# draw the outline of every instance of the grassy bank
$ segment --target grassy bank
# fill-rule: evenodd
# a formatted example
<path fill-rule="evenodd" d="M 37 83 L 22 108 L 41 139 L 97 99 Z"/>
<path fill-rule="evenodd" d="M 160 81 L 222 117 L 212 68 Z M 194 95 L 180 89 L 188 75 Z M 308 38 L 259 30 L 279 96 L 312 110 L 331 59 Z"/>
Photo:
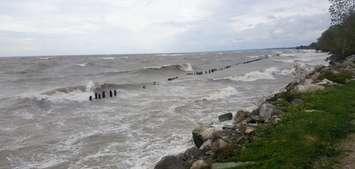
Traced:
<path fill-rule="evenodd" d="M 253 165 L 242 168 L 269 169 L 318 168 L 331 168 L 335 158 L 340 152 L 335 146 L 338 141 L 346 136 L 350 132 L 352 127 L 350 123 L 354 116 L 355 112 L 355 80 L 344 85 L 331 88 L 318 92 L 292 96 L 304 100 L 304 104 L 293 105 L 287 102 L 286 99 L 278 99 L 274 104 L 278 106 L 284 113 L 283 120 L 276 125 L 267 127 L 258 127 L 255 139 L 252 143 L 248 144 L 235 154 L 233 158 L 234 161 L 252 161 L 257 162 Z"/>

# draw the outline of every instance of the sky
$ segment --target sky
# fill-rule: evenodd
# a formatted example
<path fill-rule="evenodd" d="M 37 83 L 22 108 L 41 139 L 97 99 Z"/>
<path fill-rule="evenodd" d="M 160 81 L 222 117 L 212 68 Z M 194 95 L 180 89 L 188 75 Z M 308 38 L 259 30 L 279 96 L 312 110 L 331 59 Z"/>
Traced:
<path fill-rule="evenodd" d="M 327 0 L 199 0 L 68 0 L 0 0 L 0 56 L 64 55 L 99 54 L 155 53 L 175 52 L 211 51 L 287 47 L 311 43 L 317 39 L 330 24 L 328 10 L 329 4 Z"/>

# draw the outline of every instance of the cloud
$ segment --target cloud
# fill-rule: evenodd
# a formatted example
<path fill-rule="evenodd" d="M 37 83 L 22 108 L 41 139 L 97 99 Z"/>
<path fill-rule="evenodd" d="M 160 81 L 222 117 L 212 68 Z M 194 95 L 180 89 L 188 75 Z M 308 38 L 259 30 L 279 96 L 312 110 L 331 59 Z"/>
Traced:
<path fill-rule="evenodd" d="M 323 0 L 293 0 L 289 1 L 273 0 L 260 0 L 253 2 L 246 0 L 168 0 L 103 0 L 99 1 L 91 0 L 78 0 L 74 1 L 64 0 L 14 0 L 0 2 L 0 45 L 0 56 L 19 55 L 81 54 L 104 53 L 102 54 L 117 53 L 174 52 L 241 49 L 250 48 L 260 48 L 297 45 L 314 41 L 329 24 L 329 17 L 327 13 L 328 2 Z"/>

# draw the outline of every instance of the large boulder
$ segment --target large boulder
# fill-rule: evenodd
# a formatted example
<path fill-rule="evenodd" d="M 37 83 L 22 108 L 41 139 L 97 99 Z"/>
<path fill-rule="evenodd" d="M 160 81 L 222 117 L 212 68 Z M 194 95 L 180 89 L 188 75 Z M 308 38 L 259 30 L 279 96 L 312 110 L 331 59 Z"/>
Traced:
<path fill-rule="evenodd" d="M 189 168 L 192 164 L 195 161 L 202 158 L 204 155 L 204 154 L 200 149 L 196 147 L 193 147 L 189 149 L 185 151 L 185 152 L 178 155 L 176 156 L 183 161 L 183 166 L 184 164 L 185 168 Z"/>
<path fill-rule="evenodd" d="M 193 147 L 188 149 L 183 153 L 181 153 L 177 155 L 173 156 L 166 156 L 161 159 L 156 165 L 154 169 L 185 169 L 190 168 L 194 161 L 201 159 L 204 155 L 202 151 L 195 147 Z"/>
<path fill-rule="evenodd" d="M 176 156 L 166 156 L 164 157 L 158 162 L 154 168 L 155 169 L 185 169 L 184 165 L 182 164 L 184 163 L 181 159 Z"/>
<path fill-rule="evenodd" d="M 216 128 L 210 127 L 201 126 L 196 128 L 192 131 L 193 140 L 196 147 L 200 148 L 203 143 L 207 140 L 209 139 L 216 138 L 218 137 L 218 133 Z"/>

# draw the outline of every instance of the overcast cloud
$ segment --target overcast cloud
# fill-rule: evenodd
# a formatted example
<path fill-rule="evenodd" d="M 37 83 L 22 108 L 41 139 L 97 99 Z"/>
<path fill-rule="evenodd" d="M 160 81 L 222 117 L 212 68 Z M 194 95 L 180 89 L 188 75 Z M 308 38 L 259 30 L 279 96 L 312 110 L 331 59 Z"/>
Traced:
<path fill-rule="evenodd" d="M 217 50 L 250 49 L 259 48 L 284 47 L 310 43 L 315 40 L 329 25 L 329 17 L 327 11 L 329 5 L 327 0 L 258 0 L 254 1 L 248 0 L 99 0 L 0 0 L 0 56 L 39 55 L 64 54 L 109 54 L 132 53 L 179 52 Z"/>

